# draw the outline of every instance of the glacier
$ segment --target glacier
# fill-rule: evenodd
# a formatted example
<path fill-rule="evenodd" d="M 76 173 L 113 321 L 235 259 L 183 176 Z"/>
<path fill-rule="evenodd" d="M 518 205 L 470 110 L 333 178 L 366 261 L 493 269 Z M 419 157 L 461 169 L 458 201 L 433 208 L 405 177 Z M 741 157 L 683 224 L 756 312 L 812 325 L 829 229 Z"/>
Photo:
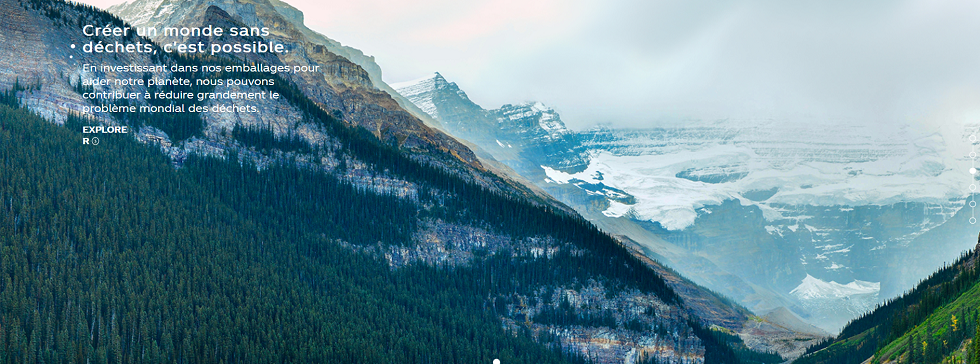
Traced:
<path fill-rule="evenodd" d="M 585 170 L 560 178 L 554 170 L 547 175 L 553 183 L 566 183 L 571 178 L 584 180 L 598 172 L 605 176 L 604 184 L 626 191 L 638 199 L 633 209 L 637 218 L 659 223 L 670 230 L 684 229 L 694 224 L 699 208 L 734 199 L 745 205 L 758 205 L 771 221 L 783 217 L 777 205 L 847 206 L 884 205 L 907 202 L 920 202 L 948 205 L 950 216 L 961 207 L 974 178 L 969 173 L 969 145 L 952 150 L 939 138 L 921 138 L 902 130 L 884 134 L 866 127 L 851 126 L 823 127 L 782 127 L 770 124 L 751 127 L 695 127 L 622 131 L 602 128 L 583 133 L 593 153 Z M 774 195 L 760 201 L 747 198 L 745 194 L 774 189 Z M 589 142 L 600 138 L 588 134 L 613 134 L 604 141 Z"/>

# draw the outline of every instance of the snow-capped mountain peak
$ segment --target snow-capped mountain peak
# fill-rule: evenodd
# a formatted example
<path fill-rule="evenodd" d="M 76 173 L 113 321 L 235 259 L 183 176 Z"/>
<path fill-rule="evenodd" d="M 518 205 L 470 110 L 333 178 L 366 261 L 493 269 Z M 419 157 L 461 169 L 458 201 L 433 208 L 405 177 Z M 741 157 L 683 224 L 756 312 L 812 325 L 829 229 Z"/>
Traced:
<path fill-rule="evenodd" d="M 423 77 L 407 81 L 395 83 L 390 83 L 391 86 L 404 96 L 406 93 L 414 95 L 425 91 L 430 91 L 436 88 L 432 86 L 444 83 L 448 83 L 442 75 L 438 72 L 434 72 Z M 406 90 L 403 94 L 402 90 Z"/>
<path fill-rule="evenodd" d="M 539 128 L 547 139 L 558 139 L 565 135 L 572 133 L 561 120 L 559 115 L 554 109 L 547 106 L 540 102 L 526 102 L 521 104 L 515 105 L 508 104 L 503 106 L 499 109 L 491 111 L 497 116 L 498 121 L 501 125 L 501 129 L 530 129 Z"/>
<path fill-rule="evenodd" d="M 559 133 L 566 134 L 570 132 L 560 119 L 558 113 L 553 109 L 539 102 L 535 102 L 531 107 L 534 111 L 542 113 L 539 122 L 539 126 L 546 131 L 553 133 Z"/>
<path fill-rule="evenodd" d="M 125 14 L 129 22 L 135 26 L 145 26 L 152 23 L 151 20 L 165 18 L 171 15 L 176 8 L 175 4 L 168 0 L 153 0 L 142 6 L 137 7 L 133 6 L 136 0 L 130 0 L 118 5 L 117 8 L 128 8 L 139 9 L 133 13 Z"/>
<path fill-rule="evenodd" d="M 506 155 L 497 155 L 496 158 L 506 160 L 512 158 L 526 147 L 535 148 L 554 148 L 556 153 L 567 153 L 569 145 L 555 145 L 556 142 L 562 143 L 574 135 L 563 123 L 557 111 L 540 102 L 528 102 L 517 104 L 506 104 L 498 109 L 488 110 L 471 101 L 456 83 L 448 81 L 437 72 L 421 78 L 391 85 L 400 94 L 443 125 L 452 134 L 491 149 L 509 150 Z M 579 160 L 571 163 L 584 163 Z"/>
<path fill-rule="evenodd" d="M 880 290 L 880 283 L 855 280 L 847 284 L 841 284 L 834 281 L 827 282 L 819 279 L 808 274 L 802 281 L 803 282 L 789 293 L 803 299 L 826 298 L 842 298 L 859 295 L 877 294 Z"/>
<path fill-rule="evenodd" d="M 462 102 L 471 103 L 466 93 L 461 90 L 456 83 L 447 81 L 440 73 L 437 72 L 418 79 L 397 83 L 390 84 L 390 86 L 403 96 L 409 100 L 423 111 L 434 118 L 439 119 L 444 116 L 436 105 L 435 99 L 441 97 L 446 98 L 446 94 L 458 97 Z"/>

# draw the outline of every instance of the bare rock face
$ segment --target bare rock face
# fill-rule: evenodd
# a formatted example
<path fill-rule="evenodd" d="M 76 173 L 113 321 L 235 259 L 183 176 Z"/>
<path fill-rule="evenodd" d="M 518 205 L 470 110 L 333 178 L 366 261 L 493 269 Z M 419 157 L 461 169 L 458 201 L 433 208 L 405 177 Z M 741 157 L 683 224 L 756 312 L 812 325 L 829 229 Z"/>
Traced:
<path fill-rule="evenodd" d="M 497 134 L 498 128 L 497 123 L 488 112 L 470 100 L 464 91 L 460 89 L 456 83 L 447 81 L 442 75 L 437 72 L 429 76 L 420 79 L 391 85 L 398 93 L 418 107 L 425 113 L 438 121 L 451 134 L 480 145 L 491 144 L 498 138 Z"/>
<path fill-rule="evenodd" d="M 40 85 L 40 87 L 21 94 L 21 102 L 44 117 L 62 123 L 69 112 L 77 112 L 89 103 L 73 90 L 72 85 L 81 78 L 96 76 L 94 72 L 83 72 L 82 65 L 89 64 L 117 66 L 135 63 L 154 64 L 150 58 L 140 53 L 95 54 L 82 52 L 82 46 L 93 39 L 83 37 L 79 29 L 72 29 L 81 13 L 72 13 L 70 8 L 56 16 L 43 16 L 27 2 L 15 0 L 0 0 L 3 15 L 0 19 L 0 42 L 3 46 L 0 56 L 0 88 L 9 89 L 16 81 L 23 85 Z M 116 91 L 141 92 L 146 89 L 137 86 L 117 88 L 107 86 L 95 88 L 100 91 Z M 103 75 L 114 77 L 141 77 L 135 73 L 120 72 Z"/>
<path fill-rule="evenodd" d="M 470 148 L 440 130 L 441 125 L 382 81 L 380 69 L 372 58 L 355 49 L 345 46 L 311 30 L 302 24 L 302 12 L 278 0 L 200 0 L 188 1 L 166 0 L 134 0 L 108 9 L 135 27 L 196 27 L 222 23 L 242 24 L 249 27 L 268 27 L 270 32 L 263 40 L 284 44 L 288 52 L 270 56 L 276 59 L 247 58 L 246 61 L 293 66 L 319 66 L 319 72 L 284 74 L 307 96 L 326 110 L 340 116 L 346 122 L 365 128 L 382 140 L 410 151 L 416 159 L 436 165 L 490 189 L 525 197 L 548 204 L 556 203 L 550 197 L 534 191 L 501 171 L 486 167 Z M 153 40 L 161 44 L 177 41 L 186 43 L 188 39 L 167 37 L 159 32 Z"/>
<path fill-rule="evenodd" d="M 280 14 L 308 39 L 312 42 L 323 46 L 332 53 L 345 58 L 361 67 L 368 75 L 374 87 L 389 94 L 402 108 L 421 120 L 428 126 L 444 130 L 440 122 L 418 108 L 415 104 L 399 94 L 390 86 L 382 80 L 382 71 L 380 67 L 375 61 L 374 57 L 366 55 L 360 50 L 343 45 L 338 42 L 312 30 L 305 26 L 303 13 L 297 9 L 286 3 L 278 0 L 269 0 L 276 10 Z"/>
<path fill-rule="evenodd" d="M 231 131 L 236 125 L 269 127 L 281 136 L 285 131 L 302 137 L 314 145 L 329 147 L 334 142 L 325 132 L 305 123 L 298 124 L 304 114 L 283 100 L 264 102 L 257 106 L 262 110 L 255 115 L 240 113 L 206 113 L 202 115 L 204 134 L 184 140 L 178 140 L 137 120 L 122 120 L 113 115 L 89 110 L 97 102 L 84 99 L 75 87 L 84 79 L 141 79 L 145 73 L 108 70 L 101 66 L 163 66 L 164 70 L 151 72 L 153 78 L 171 78 L 167 54 L 129 53 L 85 53 L 82 47 L 90 42 L 148 44 L 159 50 L 157 45 L 132 33 L 127 37 L 85 37 L 78 24 L 125 25 L 118 18 L 87 6 L 60 2 L 38 3 L 21 0 L 0 0 L 5 13 L 0 19 L 0 38 L 5 46 L 0 56 L 0 89 L 9 89 L 15 84 L 33 86 L 18 95 L 22 104 L 46 118 L 61 124 L 70 113 L 88 114 L 112 125 L 127 124 L 133 126 L 134 137 L 142 141 L 155 144 L 178 165 L 190 154 L 223 155 L 230 151 L 253 158 L 261 165 L 271 157 L 247 151 L 231 137 Z M 513 184 L 484 171 L 471 151 L 451 138 L 425 125 L 400 108 L 386 93 L 373 87 L 370 77 L 363 68 L 330 51 L 323 45 L 290 41 L 290 46 L 298 50 L 283 58 L 263 56 L 246 60 L 276 64 L 317 64 L 325 71 L 292 80 L 327 110 L 341 110 L 348 122 L 364 126 L 382 138 L 410 150 L 417 159 L 429 161 L 491 188 L 518 193 Z M 250 19 L 263 27 L 267 23 L 274 29 L 286 29 L 277 37 L 302 37 L 301 33 L 293 30 L 267 2 L 245 4 L 237 2 L 243 16 L 233 15 L 216 6 L 201 4 L 189 12 L 182 4 L 158 2 L 143 21 L 181 9 L 180 15 L 197 15 L 173 24 L 180 26 L 199 26 L 203 24 L 244 24 L 241 19 Z M 309 168 L 329 170 L 338 163 L 339 155 L 330 153 L 326 159 L 308 156 L 295 160 L 309 164 Z M 147 89 L 144 85 L 95 85 L 95 92 L 145 93 Z M 377 178 L 356 178 L 352 181 L 371 189 L 381 188 Z M 262 23 L 257 14 L 264 14 L 275 18 Z M 136 99 L 134 105 L 147 105 L 143 99 Z"/>
<path fill-rule="evenodd" d="M 481 171 L 483 167 L 472 151 L 451 137 L 429 126 L 406 110 L 390 95 L 395 93 L 379 89 L 376 85 L 383 84 L 380 79 L 380 70 L 370 57 L 309 30 L 302 23 L 302 12 L 282 2 L 266 0 L 187 1 L 165 0 L 136 0 L 109 8 L 110 11 L 137 27 L 194 27 L 216 22 L 235 22 L 251 27 L 269 27 L 270 33 L 264 40 L 285 44 L 289 52 L 278 55 L 278 62 L 291 66 L 319 66 L 320 72 L 288 74 L 289 78 L 306 94 L 326 109 L 339 111 L 345 121 L 364 127 L 381 139 L 409 149 L 435 156 L 436 163 L 442 154 L 453 156 L 466 165 Z M 159 34 L 152 39 L 160 44 L 189 41 L 180 37 L 169 37 Z M 375 76 L 347 56 L 375 68 Z M 255 60 L 273 64 L 276 60 Z"/>
<path fill-rule="evenodd" d="M 246 27 L 246 25 L 236 20 L 229 14 L 217 6 L 211 5 L 206 10 L 202 18 L 201 26 L 219 28 L 225 29 Z M 209 47 L 212 44 L 249 44 L 255 42 L 261 42 L 264 40 L 259 36 L 230 36 L 229 33 L 223 33 L 219 36 L 197 36 L 186 39 L 187 43 L 202 43 Z M 247 61 L 265 64 L 275 66 L 281 66 L 282 62 L 277 57 L 270 53 L 246 53 L 240 58 Z"/>
<path fill-rule="evenodd" d="M 253 55 L 236 61 L 281 65 L 320 66 L 320 72 L 285 75 L 312 100 L 328 111 L 336 111 L 346 122 L 363 127 L 381 139 L 405 149 L 415 158 L 441 167 L 488 188 L 515 195 L 529 196 L 538 201 L 545 200 L 517 182 L 488 172 L 470 149 L 404 110 L 388 93 L 375 87 L 377 78 L 357 64 L 331 50 L 337 50 L 373 62 L 355 50 L 341 46 L 305 28 L 298 28 L 291 23 L 302 19 L 301 13 L 283 4 L 275 7 L 267 0 L 237 0 L 218 2 L 141 1 L 122 5 L 133 12 L 119 12 L 133 16 L 131 26 L 182 27 L 245 25 L 270 28 L 269 40 L 287 45 L 290 51 L 280 57 L 270 54 Z M 85 37 L 78 24 L 125 25 L 117 17 L 87 6 L 60 2 L 38 3 L 22 0 L 0 0 L 5 12 L 0 21 L 0 40 L 5 44 L 0 59 L 0 89 L 9 89 L 15 83 L 37 86 L 18 94 L 23 104 L 48 119 L 61 123 L 70 112 L 93 115 L 108 124 L 133 124 L 135 133 L 142 122 L 121 120 L 110 114 L 89 110 L 96 101 L 84 99 L 75 88 L 82 79 L 141 79 L 145 73 L 107 70 L 100 66 L 163 66 L 164 70 L 151 72 L 154 78 L 170 78 L 168 56 L 151 40 L 132 34 L 127 37 Z M 210 154 L 241 147 L 233 144 L 228 131 L 237 124 L 248 125 L 246 114 L 203 115 L 204 130 L 209 133 L 190 140 L 174 140 L 161 130 L 148 130 L 143 140 L 156 142 L 178 164 L 189 153 L 200 150 Z M 98 41 L 150 44 L 159 51 L 157 55 L 145 53 L 85 53 L 83 46 Z M 280 131 L 302 118 L 302 114 L 280 101 L 264 107 L 279 113 L 261 113 L 264 125 Z M 94 86 L 96 92 L 144 93 L 148 88 L 137 85 L 117 85 Z M 328 138 L 311 129 L 302 135 L 316 145 Z M 262 39 L 206 39 L 199 37 L 195 41 L 244 42 Z M 159 37 L 155 40 L 163 43 L 188 40 Z M 147 105 L 143 99 L 132 101 L 135 106 Z M 326 162 L 326 166 L 336 164 L 336 159 Z M 318 38 L 311 41 L 307 35 L 314 35 Z"/>

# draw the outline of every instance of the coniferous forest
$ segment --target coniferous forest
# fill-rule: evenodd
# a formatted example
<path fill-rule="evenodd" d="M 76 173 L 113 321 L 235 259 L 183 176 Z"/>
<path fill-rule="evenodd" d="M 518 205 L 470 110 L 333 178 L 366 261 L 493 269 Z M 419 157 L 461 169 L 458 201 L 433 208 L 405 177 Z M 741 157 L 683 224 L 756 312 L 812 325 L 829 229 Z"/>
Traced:
<path fill-rule="evenodd" d="M 488 362 L 494 358 L 514 362 L 560 363 L 569 360 L 523 336 L 505 332 L 491 312 L 480 309 L 482 301 L 469 282 L 478 272 L 460 276 L 431 268 L 410 268 L 395 272 L 374 259 L 326 242 L 322 234 L 361 233 L 352 240 L 397 237 L 406 227 L 390 221 L 408 213 L 394 198 L 364 194 L 343 185 L 318 185 L 325 195 L 348 196 L 332 210 L 349 208 L 351 204 L 378 207 L 384 214 L 324 215 L 286 216 L 266 205 L 276 192 L 256 189 L 248 196 L 220 196 L 212 192 L 229 182 L 224 174 L 239 173 L 237 182 L 270 183 L 278 178 L 307 178 L 302 173 L 285 169 L 264 175 L 215 160 L 197 160 L 184 169 L 175 169 L 162 154 L 125 136 L 107 136 L 99 148 L 83 147 L 73 125 L 84 121 L 70 117 L 68 128 L 58 127 L 25 110 L 0 105 L 0 252 L 0 363 L 139 362 Z M 262 202 L 244 207 L 238 197 Z M 307 228 L 332 220 L 318 229 Z M 330 211 L 329 205 L 315 211 Z"/>
<path fill-rule="evenodd" d="M 496 357 L 506 362 L 579 362 L 583 360 L 554 346 L 536 344 L 528 334 L 505 331 L 485 297 L 503 293 L 529 293 L 534 287 L 567 285 L 597 277 L 620 289 L 637 288 L 674 304 L 681 301 L 664 281 L 609 237 L 581 218 L 503 196 L 406 157 L 369 135 L 341 125 L 331 115 L 321 115 L 324 124 L 333 126 L 355 155 L 423 186 L 419 199 L 438 200 L 438 191 L 452 191 L 458 198 L 438 201 L 441 207 L 426 210 L 409 200 L 363 190 L 326 175 L 282 164 L 260 170 L 232 155 L 225 159 L 192 156 L 178 169 L 162 153 L 125 135 L 106 135 L 98 148 L 81 145 L 79 129 L 92 121 L 70 115 L 63 128 L 17 106 L 16 91 L 26 89 L 18 85 L 0 96 L 0 200 L 0 249 L 3 255 L 0 280 L 0 362 L 434 362 L 488 362 Z M 418 264 L 392 271 L 386 263 L 336 244 L 337 239 L 355 244 L 414 244 L 411 235 L 422 216 L 494 227 L 515 237 L 551 234 L 592 252 L 588 254 L 561 253 L 549 261 L 486 256 L 467 267 L 436 267 Z M 735 362 L 756 356 L 740 344 L 690 321 L 711 362 Z M 293 140 L 279 140 L 256 130 L 238 129 L 235 138 L 259 145 L 295 144 Z M 778 362 L 778 356 L 758 355 L 758 362 Z M 606 318 L 597 318 L 609 327 L 617 325 Z"/>

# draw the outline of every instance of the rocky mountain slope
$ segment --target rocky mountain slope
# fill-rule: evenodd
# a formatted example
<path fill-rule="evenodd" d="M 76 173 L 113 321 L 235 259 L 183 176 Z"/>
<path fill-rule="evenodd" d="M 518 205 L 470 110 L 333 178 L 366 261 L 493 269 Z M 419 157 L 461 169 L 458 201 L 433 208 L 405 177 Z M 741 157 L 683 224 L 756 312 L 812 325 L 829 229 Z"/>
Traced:
<path fill-rule="evenodd" d="M 342 46 L 338 43 L 310 30 L 302 23 L 303 17 L 301 12 L 282 2 L 265 0 L 224 2 L 202 1 L 163 1 L 145 0 L 124 3 L 107 9 L 136 27 L 204 27 L 210 22 L 208 9 L 215 5 L 236 21 L 248 27 L 268 27 L 271 32 L 265 39 L 286 45 L 288 52 L 279 54 L 275 62 L 291 66 L 319 66 L 322 72 L 292 73 L 285 74 L 286 78 L 295 83 L 304 93 L 327 110 L 337 112 L 343 120 L 365 128 L 382 139 L 419 152 L 432 163 L 450 163 L 449 168 L 455 168 L 452 161 L 443 160 L 442 154 L 446 153 L 479 171 L 485 170 L 477 157 L 465 146 L 428 125 L 401 106 L 381 79 L 380 70 L 371 58 L 352 48 Z M 161 32 L 151 39 L 160 44 L 189 41 L 188 37 L 167 36 Z M 248 59 L 268 63 L 269 59 Z M 477 172 L 472 178 L 483 178 Z"/>
<path fill-rule="evenodd" d="M 283 18 L 274 23 L 282 25 L 284 21 L 301 34 L 306 40 L 324 47 L 330 52 L 339 56 L 361 67 L 366 73 L 374 87 L 391 95 L 402 108 L 424 121 L 431 126 L 440 127 L 437 123 L 413 104 L 396 93 L 382 79 L 382 70 L 372 56 L 366 55 L 358 49 L 342 45 L 338 42 L 308 28 L 304 22 L 304 15 L 301 11 L 282 1 L 272 0 L 268 4 L 272 6 L 278 15 Z M 179 2 L 154 1 L 138 2 L 130 1 L 110 7 L 109 11 L 137 26 L 150 26 L 168 22 L 174 10 L 179 8 L 184 9 L 187 5 L 178 6 Z M 266 11 L 264 16 L 271 15 Z"/>

